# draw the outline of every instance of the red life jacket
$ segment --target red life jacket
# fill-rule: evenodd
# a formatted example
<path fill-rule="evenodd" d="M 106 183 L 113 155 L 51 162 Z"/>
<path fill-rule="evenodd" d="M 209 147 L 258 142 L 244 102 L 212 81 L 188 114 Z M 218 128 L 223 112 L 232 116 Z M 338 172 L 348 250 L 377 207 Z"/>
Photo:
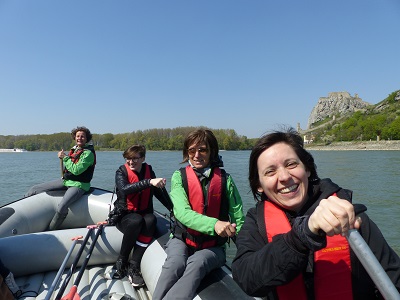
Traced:
<path fill-rule="evenodd" d="M 129 210 L 138 211 L 142 211 L 148 208 L 151 196 L 151 192 L 150 188 L 147 188 L 138 193 L 128 194 L 126 198 L 127 204 L 127 209 Z M 134 183 L 139 181 L 139 179 L 136 173 L 129 168 L 128 164 L 124 164 L 127 171 L 128 179 L 129 183 Z M 144 179 L 151 179 L 150 167 L 147 164 L 143 164 L 143 167 L 146 167 L 145 172 Z"/>
<path fill-rule="evenodd" d="M 76 151 L 75 152 L 75 147 L 70 149 L 69 153 L 68 155 L 73 163 L 77 163 L 78 162 L 81 155 L 84 151 L 85 150 L 89 150 L 93 152 L 95 158 L 94 160 L 94 164 L 96 164 L 96 157 L 94 149 L 92 145 L 87 145 L 86 147 L 80 148 Z"/>
<path fill-rule="evenodd" d="M 207 198 L 204 198 L 202 186 L 192 167 L 187 166 L 186 171 L 188 187 L 188 196 L 189 202 L 193 210 L 201 214 L 219 219 L 222 202 L 222 187 L 221 170 L 217 167 L 213 169 L 213 174 L 209 186 Z M 218 236 L 214 237 L 204 234 L 192 229 L 187 228 L 188 235 L 186 237 L 186 244 L 196 249 L 203 249 L 212 247 L 217 245 Z M 204 240 L 201 239 L 203 236 Z"/>
<path fill-rule="evenodd" d="M 63 178 L 67 180 L 72 180 L 86 183 L 90 182 L 93 177 L 96 161 L 96 154 L 93 145 L 85 145 L 85 147 L 81 148 L 76 151 L 75 152 L 75 147 L 71 149 L 70 150 L 68 155 L 74 164 L 78 163 L 79 160 L 82 153 L 86 150 L 87 150 L 91 151 L 94 155 L 94 160 L 93 165 L 89 166 L 85 171 L 78 175 L 75 175 L 70 172 L 65 168 L 64 169 L 63 174 L 64 172 Z"/>
<path fill-rule="evenodd" d="M 78 162 L 81 155 L 84 151 L 84 149 L 83 148 L 79 148 L 76 152 L 73 147 L 72 149 L 70 149 L 68 156 L 69 156 L 71 160 L 75 165 Z"/>
<path fill-rule="evenodd" d="M 327 247 L 314 253 L 314 287 L 315 299 L 320 300 L 338 299 L 343 300 L 349 300 L 353 299 L 352 290 L 350 250 L 348 243 L 345 237 L 338 235 L 331 237 L 327 237 Z M 269 201 L 264 201 L 264 216 L 268 242 L 272 241 L 273 236 L 287 232 L 292 229 L 289 221 L 284 212 L 276 205 Z M 302 275 L 302 273 L 290 282 L 281 286 L 277 286 L 276 290 L 280 300 L 289 300 L 294 299 L 298 300 L 307 299 L 307 295 Z"/>

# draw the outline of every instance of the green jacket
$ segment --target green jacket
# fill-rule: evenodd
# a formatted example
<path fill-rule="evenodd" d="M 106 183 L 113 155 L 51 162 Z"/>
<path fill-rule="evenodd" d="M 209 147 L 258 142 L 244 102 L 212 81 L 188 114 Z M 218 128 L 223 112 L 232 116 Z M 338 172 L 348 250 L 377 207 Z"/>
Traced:
<path fill-rule="evenodd" d="M 95 158 L 94 154 L 89 150 L 85 149 L 83 153 L 81 155 L 78 162 L 74 164 L 69 156 L 65 156 L 63 159 L 64 167 L 70 172 L 75 175 L 78 175 L 82 173 L 86 170 L 92 165 L 94 164 Z M 83 182 L 71 180 L 64 180 L 63 182 L 64 186 L 69 187 L 73 186 L 76 187 L 83 189 L 85 191 L 89 191 L 90 187 L 90 182 Z"/>
<path fill-rule="evenodd" d="M 171 188 L 170 197 L 173 203 L 173 210 L 175 218 L 187 227 L 208 235 L 215 236 L 214 226 L 218 220 L 217 218 L 210 217 L 198 213 L 192 210 L 182 182 L 181 172 L 178 170 L 173 173 L 171 180 Z M 226 187 L 226 191 L 229 202 L 229 214 L 231 223 L 236 223 L 236 230 L 239 232 L 244 222 L 243 206 L 241 198 L 236 186 L 231 176 L 227 173 Z"/>

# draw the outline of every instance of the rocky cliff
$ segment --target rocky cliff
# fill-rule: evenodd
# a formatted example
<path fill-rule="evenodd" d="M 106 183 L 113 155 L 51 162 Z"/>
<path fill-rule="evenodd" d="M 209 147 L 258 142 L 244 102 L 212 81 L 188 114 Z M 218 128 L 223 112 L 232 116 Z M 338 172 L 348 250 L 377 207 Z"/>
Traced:
<path fill-rule="evenodd" d="M 354 97 L 347 92 L 332 92 L 328 94 L 328 97 L 323 97 L 319 98 L 318 102 L 312 110 L 308 120 L 308 129 L 310 129 L 314 123 L 321 121 L 329 117 L 340 116 L 345 114 L 350 113 L 367 108 L 370 104 L 360 99 L 356 93 Z"/>

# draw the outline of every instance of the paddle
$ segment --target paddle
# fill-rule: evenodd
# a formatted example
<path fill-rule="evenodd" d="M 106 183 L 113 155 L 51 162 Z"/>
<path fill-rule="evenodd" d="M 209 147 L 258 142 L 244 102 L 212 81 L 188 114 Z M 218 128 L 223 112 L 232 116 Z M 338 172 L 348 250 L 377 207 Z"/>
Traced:
<path fill-rule="evenodd" d="M 165 187 L 164 188 L 163 186 L 162 191 L 164 197 L 165 203 L 162 203 L 168 210 L 169 211 L 171 212 L 169 213 L 173 213 L 173 203 Z"/>
<path fill-rule="evenodd" d="M 63 161 L 60 157 L 60 164 L 61 174 L 61 178 L 63 178 L 64 172 Z"/>
<path fill-rule="evenodd" d="M 367 244 L 359 233 L 356 229 L 351 229 L 348 233 L 346 237 L 353 251 L 356 255 L 377 287 L 384 299 L 389 300 L 396 299 L 400 299 L 400 295 L 396 288 L 379 262 Z"/>
<path fill-rule="evenodd" d="M 90 236 L 92 231 L 98 226 L 95 225 L 91 225 L 87 227 L 89 229 L 85 237 L 77 254 L 77 255 L 74 260 L 70 267 L 69 271 L 66 277 L 55 298 L 56 300 L 60 300 L 75 270 L 85 247 Z"/>
<path fill-rule="evenodd" d="M 74 282 L 74 284 L 71 288 L 68 294 L 61 299 L 63 300 L 79 300 L 81 299 L 78 293 L 77 292 L 78 285 L 83 275 L 89 260 L 93 251 L 98 238 L 102 232 L 104 225 L 108 223 L 106 222 L 100 222 L 102 223 L 97 223 L 99 224 L 98 229 L 86 256 L 86 257 Z"/>
<path fill-rule="evenodd" d="M 57 284 L 65 268 L 65 266 L 68 260 L 72 253 L 72 252 L 76 245 L 78 241 L 78 240 L 83 238 L 83 236 L 78 236 L 71 239 L 73 242 L 73 243 L 70 248 L 61 265 L 58 272 L 53 281 L 45 298 L 45 300 L 49 300 L 50 299 Z"/>
<path fill-rule="evenodd" d="M 351 248 L 373 281 L 383 297 L 387 300 L 396 299 L 400 299 L 400 296 L 398 291 L 379 262 L 368 245 L 356 229 L 352 229 L 345 235 Z M 353 204 L 355 213 L 357 215 L 367 210 L 366 206 L 362 204 Z"/>

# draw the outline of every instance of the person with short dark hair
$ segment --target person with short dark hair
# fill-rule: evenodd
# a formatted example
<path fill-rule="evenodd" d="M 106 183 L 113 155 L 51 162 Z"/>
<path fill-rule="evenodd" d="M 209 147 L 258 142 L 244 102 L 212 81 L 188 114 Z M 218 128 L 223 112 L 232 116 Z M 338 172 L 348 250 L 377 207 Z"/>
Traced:
<path fill-rule="evenodd" d="M 166 179 L 156 177 L 151 165 L 145 163 L 146 149 L 144 145 L 133 145 L 124 151 L 125 164 L 120 166 L 116 172 L 115 178 L 117 199 L 114 203 L 114 208 L 109 218 L 109 223 L 116 226 L 123 234 L 122 242 L 119 256 L 114 267 L 115 271 L 114 278 L 122 278 L 127 275 L 131 283 L 135 287 L 140 287 L 145 284 L 140 271 L 140 263 L 145 251 L 152 239 L 156 228 L 156 219 L 153 208 L 153 194 L 168 210 L 172 209 L 163 192 L 166 184 Z M 131 260 L 129 260 L 131 254 Z"/>
<path fill-rule="evenodd" d="M 173 203 L 173 210 L 176 221 L 175 226 L 172 230 L 172 236 L 166 245 L 166 259 L 152 297 L 153 300 L 168 299 L 193 299 L 202 279 L 213 270 L 223 266 L 226 260 L 225 245 L 229 238 L 234 237 L 239 232 L 244 220 L 242 201 L 232 177 L 222 168 L 223 164 L 219 152 L 218 142 L 213 133 L 206 129 L 199 129 L 189 133 L 184 142 L 183 153 L 183 163 L 189 162 L 187 166 L 174 172 L 171 181 L 171 189 L 170 196 Z"/>
<path fill-rule="evenodd" d="M 90 183 L 92 179 L 96 162 L 96 156 L 94 147 L 90 142 L 92 139 L 92 134 L 88 128 L 81 126 L 72 129 L 71 133 L 72 139 L 76 142 L 75 146 L 71 148 L 68 154 L 65 153 L 63 149 L 58 152 L 58 157 L 63 161 L 63 177 L 60 179 L 36 185 L 30 188 L 25 197 L 27 197 L 47 191 L 54 190 L 66 190 L 65 194 L 62 200 L 58 205 L 54 216 L 49 225 L 48 230 L 54 230 L 59 229 L 61 225 L 67 216 L 69 207 L 83 196 L 85 192 L 88 192 L 90 188 Z"/>
<path fill-rule="evenodd" d="M 303 139 L 292 127 L 286 130 L 269 133 L 261 137 L 252 149 L 249 162 L 249 181 L 252 193 L 257 202 L 256 206 L 248 211 L 245 222 L 236 240 L 237 252 L 232 264 L 233 278 L 247 294 L 265 299 L 382 299 L 378 289 L 360 261 L 350 247 L 345 235 L 352 229 L 357 229 L 367 243 L 398 290 L 400 289 L 400 258 L 388 244 L 379 229 L 365 212 L 365 206 L 352 203 L 352 191 L 340 187 L 329 179 L 319 179 L 313 157 L 303 146 Z"/>

